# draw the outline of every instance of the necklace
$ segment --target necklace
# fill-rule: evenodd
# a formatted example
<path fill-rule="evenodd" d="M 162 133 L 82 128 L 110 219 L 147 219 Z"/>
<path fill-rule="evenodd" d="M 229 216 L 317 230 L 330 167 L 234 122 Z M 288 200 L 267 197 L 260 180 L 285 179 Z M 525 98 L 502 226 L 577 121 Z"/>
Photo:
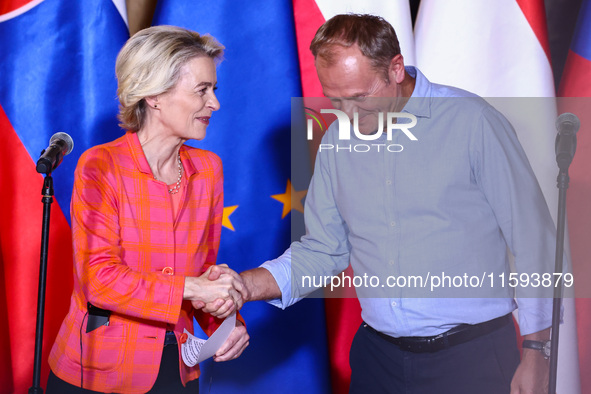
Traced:
<path fill-rule="evenodd" d="M 173 188 L 168 189 L 169 194 L 174 194 L 178 193 L 179 189 L 180 189 L 183 171 L 183 168 L 180 156 L 180 151 L 177 158 L 178 168 L 178 178 L 176 184 Z"/>

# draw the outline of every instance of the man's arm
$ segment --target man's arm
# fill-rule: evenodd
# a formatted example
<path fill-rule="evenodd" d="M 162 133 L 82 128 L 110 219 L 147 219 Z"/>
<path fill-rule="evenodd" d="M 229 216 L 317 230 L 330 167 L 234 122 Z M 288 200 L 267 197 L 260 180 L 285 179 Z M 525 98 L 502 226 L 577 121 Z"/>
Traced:
<path fill-rule="evenodd" d="M 280 289 L 272 274 L 267 269 L 259 267 L 242 272 L 240 275 L 243 279 L 246 290 L 246 298 L 244 302 L 260 300 L 269 300 L 279 298 L 283 295 L 282 294 Z"/>
<path fill-rule="evenodd" d="M 266 268 L 256 268 L 242 272 L 240 275 L 225 265 L 211 266 L 208 278 L 209 281 L 217 281 L 223 274 L 239 280 L 241 285 L 239 293 L 241 297 L 239 303 L 232 299 L 217 299 L 207 303 L 200 301 L 193 302 L 194 308 L 201 309 L 205 312 L 219 318 L 225 318 L 236 309 L 240 309 L 243 303 L 248 301 L 267 300 L 281 298 L 282 294 L 280 289 L 273 275 Z"/>
<path fill-rule="evenodd" d="M 496 111 L 485 110 L 481 119 L 480 129 L 472 140 L 471 163 L 477 182 L 494 212 L 501 230 L 509 248 L 515 257 L 515 265 L 518 272 L 534 278 L 553 272 L 554 264 L 555 227 L 541 190 L 532 169 L 512 127 L 507 120 Z M 516 287 L 517 302 L 519 306 L 519 325 L 525 340 L 547 341 L 549 337 L 552 312 L 552 289 L 542 286 Z M 538 393 L 547 393 L 549 364 L 539 350 L 523 349 L 521 361 L 513 377 L 511 384 L 511 394 Z"/>

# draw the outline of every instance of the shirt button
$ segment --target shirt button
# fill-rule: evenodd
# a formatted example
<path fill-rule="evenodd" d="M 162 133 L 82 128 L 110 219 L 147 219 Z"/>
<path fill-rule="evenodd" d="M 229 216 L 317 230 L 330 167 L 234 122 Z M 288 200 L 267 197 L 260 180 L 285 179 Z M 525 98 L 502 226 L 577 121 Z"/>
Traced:
<path fill-rule="evenodd" d="M 386 184 L 389 185 L 393 184 L 392 183 L 392 182 L 389 178 L 387 181 L 386 179 Z"/>
<path fill-rule="evenodd" d="M 389 263 L 390 265 L 394 265 L 395 263 L 395 261 L 394 260 L 390 260 Z"/>
<path fill-rule="evenodd" d="M 397 224 L 393 221 L 390 222 L 391 227 L 397 226 L 395 225 Z"/>
<path fill-rule="evenodd" d="M 163 274 L 168 275 L 173 275 L 174 271 L 172 267 L 165 267 L 162 271 Z"/>
<path fill-rule="evenodd" d="M 396 307 L 397 305 L 398 304 L 394 301 L 392 301 L 391 305 L 393 306 L 391 307 Z"/>

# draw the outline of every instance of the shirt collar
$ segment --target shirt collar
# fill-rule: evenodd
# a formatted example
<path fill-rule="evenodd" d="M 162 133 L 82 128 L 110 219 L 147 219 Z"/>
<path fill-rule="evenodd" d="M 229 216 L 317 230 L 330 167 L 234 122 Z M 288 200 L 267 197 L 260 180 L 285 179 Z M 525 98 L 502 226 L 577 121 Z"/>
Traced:
<path fill-rule="evenodd" d="M 138 138 L 137 133 L 131 132 L 128 131 L 125 136 L 131 151 L 133 159 L 140 172 L 153 176 L 152 170 L 150 168 Z M 180 149 L 180 154 L 185 173 L 188 178 L 197 173 L 198 172 L 190 158 L 187 147 L 184 144 Z"/>
<path fill-rule="evenodd" d="M 431 98 L 432 84 L 415 66 L 406 66 L 405 69 L 409 75 L 415 79 L 415 86 L 410 99 L 402 110 L 418 117 L 425 117 L 429 118 L 431 115 Z"/>

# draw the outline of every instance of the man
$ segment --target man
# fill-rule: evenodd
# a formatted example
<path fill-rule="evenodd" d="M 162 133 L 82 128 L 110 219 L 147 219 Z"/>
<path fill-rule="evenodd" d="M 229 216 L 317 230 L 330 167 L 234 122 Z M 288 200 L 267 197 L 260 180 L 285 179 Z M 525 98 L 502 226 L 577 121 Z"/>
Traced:
<path fill-rule="evenodd" d="M 377 278 L 423 276 L 448 273 L 462 278 L 462 274 L 497 279 L 510 272 L 506 248 L 512 251 L 517 269 L 529 276 L 552 272 L 553 260 L 554 225 L 531 168 L 509 122 L 482 99 L 459 89 L 430 83 L 417 68 L 405 67 L 394 30 L 383 18 L 369 15 L 336 15 L 319 29 L 311 45 L 324 95 L 351 120 L 357 118 L 346 134 L 335 121 L 323 136 L 324 151 L 319 152 L 306 201 L 305 214 L 307 233 L 280 257 L 241 274 L 247 290 L 242 294 L 246 301 L 267 300 L 284 309 L 315 289 L 302 278 L 339 274 L 351 262 L 356 276 L 369 275 Z M 543 352 L 525 347 L 520 361 L 511 314 L 517 305 L 508 286 L 490 283 L 491 293 L 449 292 L 438 298 L 428 297 L 423 289 L 358 288 L 364 323 L 357 332 L 350 353 L 352 393 L 404 392 L 423 393 L 539 393 L 547 391 L 548 362 Z M 542 347 L 548 339 L 551 322 L 551 299 L 529 298 L 518 298 L 520 329 L 532 347 Z M 398 113 L 398 123 L 417 120 L 403 132 L 382 132 L 387 113 Z M 231 308 L 221 302 L 205 306 L 205 310 L 223 315 Z M 374 148 L 370 153 L 350 148 L 359 142 Z"/>

